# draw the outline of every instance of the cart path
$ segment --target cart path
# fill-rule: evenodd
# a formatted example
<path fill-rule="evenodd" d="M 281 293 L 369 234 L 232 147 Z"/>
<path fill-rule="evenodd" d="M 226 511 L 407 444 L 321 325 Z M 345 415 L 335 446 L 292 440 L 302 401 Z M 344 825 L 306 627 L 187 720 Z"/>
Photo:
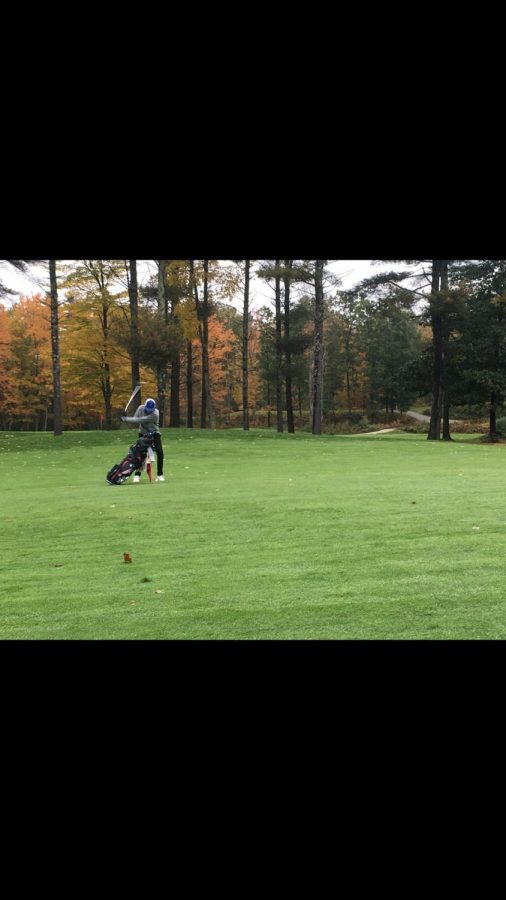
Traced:
<path fill-rule="evenodd" d="M 412 418 L 421 423 L 430 422 L 430 416 L 424 414 L 418 413 L 414 411 L 409 410 L 402 414 Z M 348 435 L 353 437 L 358 436 L 366 436 L 380 434 L 390 433 L 399 430 L 399 428 L 387 428 L 379 430 L 365 433 L 360 433 L 360 435 Z M 452 423 L 456 420 L 450 420 L 450 423 Z"/>

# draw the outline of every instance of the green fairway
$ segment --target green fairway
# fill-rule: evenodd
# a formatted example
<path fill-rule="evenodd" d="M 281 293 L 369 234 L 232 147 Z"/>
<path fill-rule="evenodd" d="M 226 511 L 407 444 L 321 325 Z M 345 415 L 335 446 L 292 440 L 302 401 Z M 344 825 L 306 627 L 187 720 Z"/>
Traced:
<path fill-rule="evenodd" d="M 68 433 L 57 439 L 46 433 L 0 433 L 1 550 L 0 557 L 0 639 L 505 639 L 506 633 L 504 550 L 506 539 L 506 445 L 479 445 L 466 434 L 449 443 L 428 442 L 423 435 L 339 436 L 283 435 L 261 430 L 208 432 L 163 429 L 166 483 L 149 484 L 144 474 L 140 485 L 108 486 L 104 474 L 123 457 L 136 434 L 132 431 Z M 131 553 L 133 564 L 124 564 L 123 552 Z"/>

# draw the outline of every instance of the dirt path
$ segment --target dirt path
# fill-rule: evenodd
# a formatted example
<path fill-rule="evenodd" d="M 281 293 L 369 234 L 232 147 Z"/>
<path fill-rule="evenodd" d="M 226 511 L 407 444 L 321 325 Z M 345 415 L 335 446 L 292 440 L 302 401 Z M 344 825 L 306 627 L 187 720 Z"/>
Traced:
<path fill-rule="evenodd" d="M 366 435 L 370 435 L 383 434 L 393 432 L 394 432 L 400 429 L 397 428 L 386 428 L 381 430 L 373 431 L 374 432 L 361 433 L 361 436 Z M 356 436 L 358 435 L 354 435 L 352 436 Z"/>
<path fill-rule="evenodd" d="M 403 414 L 414 419 L 420 423 L 426 423 L 430 422 L 430 416 L 429 416 L 412 411 L 408 410 Z M 386 428 L 373 432 L 361 433 L 363 437 L 363 435 L 369 435 L 382 434 L 392 432 L 399 430 L 398 428 Z M 453 424 L 455 420 L 450 420 L 450 423 Z M 349 435 L 352 436 L 359 436 L 357 435 Z"/>
<path fill-rule="evenodd" d="M 417 413 L 413 411 L 407 411 L 403 414 L 414 419 L 419 422 L 430 422 L 430 417 L 423 414 Z M 366 435 L 370 435 L 383 434 L 397 431 L 399 427 L 395 427 L 391 428 L 387 428 L 371 432 L 361 433 L 362 436 Z M 357 435 L 349 435 L 352 436 L 359 436 Z"/>
<path fill-rule="evenodd" d="M 397 431 L 400 428 L 387 428 L 371 432 L 367 432 L 363 433 L 363 432 L 351 434 L 341 434 L 338 436 L 351 437 L 356 437 L 374 435 L 383 434 Z"/>

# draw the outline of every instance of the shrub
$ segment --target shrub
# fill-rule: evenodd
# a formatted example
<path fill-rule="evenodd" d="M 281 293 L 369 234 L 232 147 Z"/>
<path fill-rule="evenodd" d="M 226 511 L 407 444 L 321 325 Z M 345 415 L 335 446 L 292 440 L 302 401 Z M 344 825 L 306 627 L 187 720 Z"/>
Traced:
<path fill-rule="evenodd" d="M 453 422 L 450 426 L 450 432 L 456 434 L 462 433 L 463 434 L 487 434 L 489 430 L 489 426 L 487 422 L 479 421 L 468 421 Z"/>
<path fill-rule="evenodd" d="M 403 424 L 400 430 L 406 433 L 413 434 L 428 434 L 429 427 L 429 423 L 420 423 L 410 419 L 409 423 Z"/>

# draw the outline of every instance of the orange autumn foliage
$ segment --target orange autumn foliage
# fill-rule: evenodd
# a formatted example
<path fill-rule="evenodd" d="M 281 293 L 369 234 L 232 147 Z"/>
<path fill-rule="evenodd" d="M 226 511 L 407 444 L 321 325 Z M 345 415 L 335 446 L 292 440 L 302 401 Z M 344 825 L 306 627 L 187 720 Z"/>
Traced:
<path fill-rule="evenodd" d="M 50 315 L 45 298 L 40 293 L 29 298 L 22 295 L 17 303 L 6 312 L 7 322 L 2 315 L 2 331 L 7 347 L 3 341 L 2 368 L 5 382 L 3 388 L 5 394 L 2 404 L 3 416 L 14 416 L 24 427 L 36 429 L 45 427 L 52 397 L 52 373 L 50 327 Z"/>

